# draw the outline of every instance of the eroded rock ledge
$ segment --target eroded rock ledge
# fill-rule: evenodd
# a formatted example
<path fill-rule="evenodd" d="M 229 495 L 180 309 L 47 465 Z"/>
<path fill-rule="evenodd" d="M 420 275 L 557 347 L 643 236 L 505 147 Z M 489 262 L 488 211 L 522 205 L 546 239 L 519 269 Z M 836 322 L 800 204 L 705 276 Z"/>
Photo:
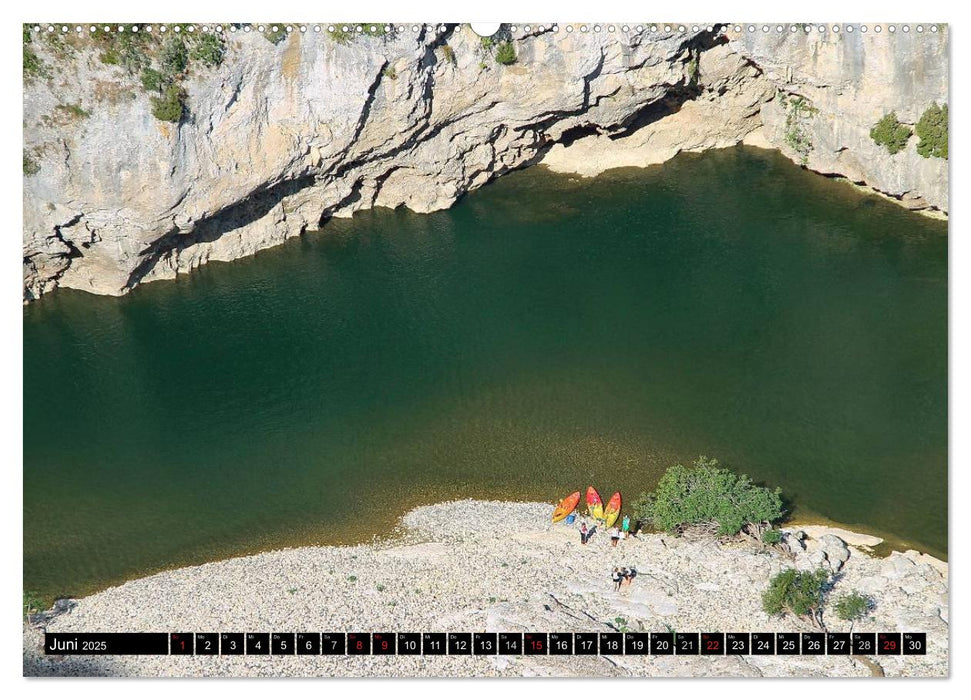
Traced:
<path fill-rule="evenodd" d="M 362 208 L 404 206 L 421 213 L 447 208 L 465 193 L 510 170 L 541 162 L 556 170 L 592 175 L 613 167 L 657 164 L 684 150 L 696 151 L 744 143 L 776 148 L 805 167 L 867 185 L 912 207 L 947 211 L 947 161 L 917 155 L 914 141 L 894 157 L 869 139 L 869 128 L 892 109 L 905 122 L 914 123 L 927 106 L 947 99 L 947 31 L 924 35 L 746 34 L 731 39 L 706 32 L 634 34 L 537 31 L 515 37 L 516 64 L 499 66 L 468 26 L 452 26 L 444 33 L 410 32 L 340 44 L 323 35 L 295 33 L 277 45 L 255 34 L 232 34 L 224 63 L 215 69 L 191 74 L 186 83 L 192 112 L 178 125 L 156 121 L 134 75 L 99 61 L 94 48 L 78 50 L 67 59 L 38 54 L 57 68 L 52 75 L 24 86 L 25 151 L 35 154 L 40 171 L 24 177 L 24 299 L 29 301 L 58 286 L 117 296 L 146 281 L 170 278 L 210 261 L 247 256 Z M 62 104 L 83 106 L 88 115 L 72 120 L 50 118 Z"/>

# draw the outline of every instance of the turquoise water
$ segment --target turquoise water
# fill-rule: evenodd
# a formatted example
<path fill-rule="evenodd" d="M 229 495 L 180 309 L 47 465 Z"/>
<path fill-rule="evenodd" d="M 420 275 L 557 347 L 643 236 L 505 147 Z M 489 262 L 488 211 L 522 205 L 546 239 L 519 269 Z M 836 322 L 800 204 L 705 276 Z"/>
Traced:
<path fill-rule="evenodd" d="M 443 212 L 420 216 L 403 210 L 365 212 L 252 258 L 209 266 L 173 282 L 151 283 L 120 299 L 60 290 L 24 310 L 24 587 L 46 595 L 79 594 L 149 571 L 277 546 L 315 542 L 350 542 L 389 532 L 398 514 L 415 505 L 453 497 L 552 499 L 593 482 L 605 496 L 619 488 L 629 498 L 652 486 L 666 465 L 707 454 L 782 490 L 799 513 L 865 527 L 940 554 L 947 545 L 947 226 L 794 166 L 777 154 L 742 148 L 680 157 L 660 167 L 614 171 L 588 181 L 533 169 L 507 175 Z"/>

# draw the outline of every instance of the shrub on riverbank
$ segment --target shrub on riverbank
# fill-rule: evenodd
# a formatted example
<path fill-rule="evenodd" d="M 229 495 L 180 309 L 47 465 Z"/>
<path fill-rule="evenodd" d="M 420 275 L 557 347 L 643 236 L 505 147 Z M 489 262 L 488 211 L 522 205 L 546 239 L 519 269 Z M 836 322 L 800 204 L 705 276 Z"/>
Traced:
<path fill-rule="evenodd" d="M 756 485 L 745 475 L 740 476 L 718 466 L 718 461 L 701 456 L 690 468 L 679 464 L 669 468 L 662 477 L 653 493 L 641 495 L 633 507 L 637 518 L 669 532 L 681 532 L 688 526 L 715 525 L 720 535 L 735 535 L 748 525 L 754 525 L 759 532 L 771 523 L 780 519 L 783 513 L 780 489 L 772 490 Z"/>
<path fill-rule="evenodd" d="M 775 575 L 770 582 L 768 589 L 762 594 L 762 608 L 768 615 L 780 615 L 791 614 L 801 617 L 808 617 L 813 623 L 818 623 L 822 610 L 829 576 L 823 568 L 812 571 L 800 571 L 789 567 Z"/>
<path fill-rule="evenodd" d="M 850 629 L 852 630 L 853 623 L 866 617 L 876 607 L 873 599 L 866 595 L 854 590 L 841 596 L 836 602 L 834 608 L 838 618 L 851 623 Z"/>

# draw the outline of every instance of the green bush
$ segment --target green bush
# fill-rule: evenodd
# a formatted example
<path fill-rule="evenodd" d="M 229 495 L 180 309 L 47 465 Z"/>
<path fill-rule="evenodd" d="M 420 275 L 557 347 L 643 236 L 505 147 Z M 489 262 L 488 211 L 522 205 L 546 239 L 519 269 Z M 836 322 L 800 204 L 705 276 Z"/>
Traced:
<path fill-rule="evenodd" d="M 106 65 L 119 65 L 121 61 L 120 53 L 113 47 L 111 47 L 99 54 L 99 60 Z"/>
<path fill-rule="evenodd" d="M 29 25 L 23 25 L 23 77 L 25 80 L 31 78 L 45 75 L 45 67 L 39 58 L 29 46 L 33 41 Z"/>
<path fill-rule="evenodd" d="M 780 530 L 772 528 L 774 529 L 769 529 L 763 532 L 761 538 L 763 543 L 772 545 L 780 543 L 782 538 L 782 534 Z"/>
<path fill-rule="evenodd" d="M 481 37 L 480 40 L 481 46 L 487 50 L 492 48 L 494 44 L 493 38 L 489 37 Z"/>
<path fill-rule="evenodd" d="M 90 116 L 90 113 L 82 108 L 79 104 L 59 104 L 54 108 L 75 119 L 81 119 Z"/>
<path fill-rule="evenodd" d="M 495 53 L 495 58 L 497 62 L 503 65 L 510 65 L 516 62 L 517 57 L 512 43 L 507 41 L 498 46 Z"/>
<path fill-rule="evenodd" d="M 40 596 L 36 593 L 29 591 L 23 591 L 23 611 L 24 617 L 33 614 L 41 612 L 45 610 L 45 605 Z"/>
<path fill-rule="evenodd" d="M 917 152 L 922 156 L 927 158 L 932 156 L 948 160 L 948 106 L 939 107 L 935 102 L 931 107 L 926 110 L 916 125 L 915 130 L 920 140 L 917 146 Z"/>
<path fill-rule="evenodd" d="M 753 484 L 746 475 L 739 476 L 726 469 L 719 468 L 717 461 L 701 456 L 691 468 L 678 464 L 669 468 L 661 478 L 653 494 L 642 494 L 634 506 L 635 518 L 650 522 L 661 529 L 674 533 L 688 525 L 717 523 L 719 534 L 736 534 L 748 523 L 770 523 L 781 518 L 783 511 L 779 489 L 773 490 Z"/>
<path fill-rule="evenodd" d="M 829 578 L 827 572 L 821 569 L 811 572 L 789 568 L 780 572 L 773 577 L 762 597 L 762 608 L 768 615 L 783 615 L 787 613 L 799 616 L 817 617 L 822 608 L 825 594 L 825 585 Z"/>
<path fill-rule="evenodd" d="M 28 152 L 24 150 L 23 155 L 23 176 L 31 176 L 36 174 L 41 170 L 40 166 Z"/>
<path fill-rule="evenodd" d="M 857 591 L 853 591 L 849 593 L 841 596 L 836 602 L 834 608 L 839 619 L 852 622 L 866 617 L 875 607 L 874 602 L 871 598 Z"/>
<path fill-rule="evenodd" d="M 36 77 L 44 75 L 44 65 L 33 51 L 25 44 L 23 47 L 23 75 L 25 79 Z"/>
<path fill-rule="evenodd" d="M 141 84 L 146 91 L 153 92 L 161 92 L 166 82 L 164 76 L 157 70 L 150 68 L 146 68 L 141 75 Z"/>
<path fill-rule="evenodd" d="M 288 34 L 286 30 L 286 23 L 273 22 L 264 25 L 265 28 L 262 34 L 267 40 L 274 44 L 278 44 L 282 41 L 287 38 Z"/>
<path fill-rule="evenodd" d="M 387 65 L 382 71 L 382 75 L 394 81 L 397 77 L 396 69 L 391 65 Z"/>
<path fill-rule="evenodd" d="M 190 52 L 190 59 L 200 61 L 207 66 L 212 67 L 218 66 L 222 63 L 225 53 L 225 46 L 221 37 L 213 33 L 204 33 L 197 39 Z"/>
<path fill-rule="evenodd" d="M 909 127 L 899 122 L 895 112 L 890 112 L 881 119 L 870 131 L 870 137 L 876 144 L 885 146 L 888 152 L 892 155 L 897 153 L 904 149 L 913 132 Z"/>
<path fill-rule="evenodd" d="M 443 57 L 447 63 L 456 64 L 456 60 L 455 56 L 454 51 L 448 44 L 444 44 L 441 48 Z"/>
<path fill-rule="evenodd" d="M 170 76 L 176 76 L 182 73 L 186 68 L 188 61 L 188 50 L 182 38 L 177 36 L 172 36 L 163 45 L 158 58 L 163 73 Z"/>
<path fill-rule="evenodd" d="M 186 97 L 185 91 L 178 84 L 170 84 L 165 90 L 161 97 L 152 97 L 152 114 L 159 120 L 168 122 L 177 123 L 181 121 L 185 113 Z"/>

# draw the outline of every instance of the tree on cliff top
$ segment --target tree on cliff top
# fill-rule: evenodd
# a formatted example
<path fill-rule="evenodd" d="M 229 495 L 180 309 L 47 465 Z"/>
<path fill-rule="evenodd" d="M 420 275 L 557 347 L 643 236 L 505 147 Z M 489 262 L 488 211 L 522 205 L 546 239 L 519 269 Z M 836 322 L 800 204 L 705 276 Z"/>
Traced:
<path fill-rule="evenodd" d="M 745 475 L 740 476 L 718 466 L 718 461 L 701 456 L 690 468 L 679 464 L 669 468 L 661 478 L 655 491 L 650 494 L 642 494 L 633 508 L 637 517 L 669 532 L 681 532 L 686 526 L 716 524 L 718 533 L 724 535 L 737 534 L 749 524 L 756 525 L 758 530 L 782 517 L 783 507 L 779 489 L 772 490 L 756 485 Z"/>

